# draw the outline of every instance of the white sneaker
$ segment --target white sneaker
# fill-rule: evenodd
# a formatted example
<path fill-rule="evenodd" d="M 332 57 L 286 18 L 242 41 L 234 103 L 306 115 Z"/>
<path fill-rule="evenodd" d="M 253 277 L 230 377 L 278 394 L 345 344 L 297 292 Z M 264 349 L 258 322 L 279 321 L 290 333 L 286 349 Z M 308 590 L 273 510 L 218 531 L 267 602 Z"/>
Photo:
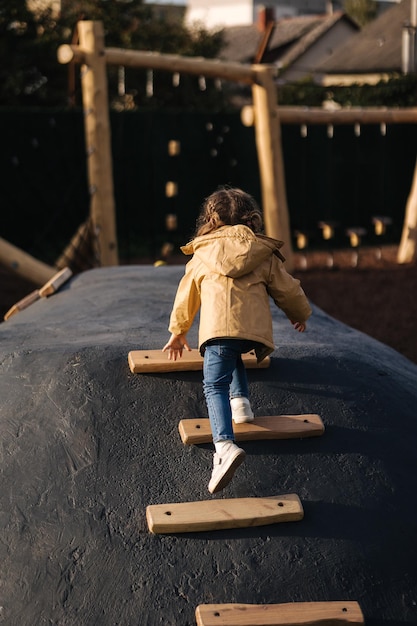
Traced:
<path fill-rule="evenodd" d="M 222 490 L 232 479 L 236 469 L 245 460 L 246 452 L 231 441 L 224 446 L 220 455 L 217 451 L 214 455 L 212 476 L 208 486 L 209 493 L 215 493 Z"/>
<path fill-rule="evenodd" d="M 250 422 L 254 420 L 254 415 L 249 402 L 248 398 L 244 397 L 231 398 L 230 403 L 232 411 L 232 418 L 235 423 L 243 423 Z"/>

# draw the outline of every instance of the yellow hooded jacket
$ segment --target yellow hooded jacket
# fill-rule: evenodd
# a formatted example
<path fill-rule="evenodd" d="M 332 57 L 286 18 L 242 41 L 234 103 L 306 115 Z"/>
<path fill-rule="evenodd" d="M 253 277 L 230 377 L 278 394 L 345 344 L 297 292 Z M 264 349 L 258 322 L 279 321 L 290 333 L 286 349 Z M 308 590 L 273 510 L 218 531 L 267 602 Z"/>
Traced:
<path fill-rule="evenodd" d="M 279 250 L 283 243 L 262 235 L 256 235 L 246 225 L 224 226 L 209 234 L 196 238 L 180 249 L 187 255 L 193 255 L 191 260 L 187 263 L 185 273 L 179 284 L 170 319 L 169 331 L 177 335 L 188 332 L 200 307 L 199 348 L 203 355 L 206 342 L 216 338 L 238 338 L 254 341 L 258 363 L 274 350 L 270 297 L 292 322 L 305 322 L 312 312 L 300 282 L 287 273 L 283 265 L 284 259 Z"/>

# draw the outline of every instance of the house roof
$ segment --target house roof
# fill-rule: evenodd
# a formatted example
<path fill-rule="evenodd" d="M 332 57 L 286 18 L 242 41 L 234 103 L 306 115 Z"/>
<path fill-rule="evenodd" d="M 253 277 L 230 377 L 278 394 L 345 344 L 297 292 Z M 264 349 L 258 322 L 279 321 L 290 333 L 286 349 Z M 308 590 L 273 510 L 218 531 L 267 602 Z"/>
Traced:
<path fill-rule="evenodd" d="M 277 21 L 274 30 L 270 39 L 264 61 L 278 64 L 280 66 L 287 66 L 292 63 L 340 20 L 349 18 L 342 12 L 335 12 L 334 14 L 314 15 L 306 15 L 282 19 Z M 258 47 L 263 38 L 263 34 L 255 23 L 250 25 L 226 27 L 223 31 L 225 45 L 220 55 L 222 60 L 244 63 L 252 63 Z"/>
<path fill-rule="evenodd" d="M 402 63 L 402 32 L 404 24 L 410 20 L 411 0 L 402 0 L 402 2 L 386 10 L 377 18 L 364 27 L 361 31 L 354 35 L 345 43 L 335 50 L 334 54 L 317 68 L 319 72 L 330 74 L 353 74 L 395 72 L 401 71 Z"/>

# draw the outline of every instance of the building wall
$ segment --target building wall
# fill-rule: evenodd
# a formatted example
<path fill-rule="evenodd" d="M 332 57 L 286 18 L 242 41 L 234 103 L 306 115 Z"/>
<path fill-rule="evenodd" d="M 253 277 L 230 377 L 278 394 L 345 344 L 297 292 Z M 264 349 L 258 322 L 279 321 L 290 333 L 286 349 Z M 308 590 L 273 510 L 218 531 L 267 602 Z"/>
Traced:
<path fill-rule="evenodd" d="M 186 20 L 188 24 L 198 21 L 202 22 L 208 28 L 212 28 L 236 25 L 248 25 L 256 22 L 260 6 L 273 8 L 276 19 L 303 14 L 319 14 L 324 13 L 330 9 L 331 4 L 335 10 L 342 8 L 342 2 L 335 0 L 331 2 L 327 0 L 270 0 L 266 3 L 261 0 L 229 0 L 225 2 L 221 0 L 212 0 L 209 4 L 204 0 L 187 0 Z"/>
<path fill-rule="evenodd" d="M 185 20 L 188 25 L 196 23 L 202 23 L 205 27 L 209 29 L 227 26 L 242 25 L 253 24 L 253 5 L 251 0 L 230 0 L 226 3 L 221 0 L 212 0 L 209 4 L 204 0 L 189 0 L 186 11 Z"/>
<path fill-rule="evenodd" d="M 305 14 L 320 14 L 343 9 L 344 2 L 340 0 L 270 0 L 266 2 L 259 0 L 213 0 L 209 3 L 205 0 L 183 0 L 186 7 L 185 22 L 190 25 L 196 22 L 202 22 L 206 28 L 217 28 L 227 26 L 248 25 L 256 22 L 258 13 L 260 7 L 270 7 L 274 9 L 275 19 Z M 380 12 L 401 0 L 380 0 L 377 5 Z"/>
<path fill-rule="evenodd" d="M 329 0 L 294 0 L 290 2 L 289 0 L 270 0 L 266 3 L 261 0 L 229 0 L 225 2 L 221 0 L 214 0 L 208 4 L 206 0 L 188 0 L 186 14 L 186 22 L 189 24 L 200 21 L 208 28 L 213 28 L 227 26 L 244 26 L 253 23 L 257 21 L 258 12 L 260 7 L 270 7 L 274 9 L 275 18 L 290 17 L 307 13 L 314 14 L 321 13 L 325 13 L 329 4 Z M 335 8 L 341 8 L 336 0 L 333 4 Z"/>

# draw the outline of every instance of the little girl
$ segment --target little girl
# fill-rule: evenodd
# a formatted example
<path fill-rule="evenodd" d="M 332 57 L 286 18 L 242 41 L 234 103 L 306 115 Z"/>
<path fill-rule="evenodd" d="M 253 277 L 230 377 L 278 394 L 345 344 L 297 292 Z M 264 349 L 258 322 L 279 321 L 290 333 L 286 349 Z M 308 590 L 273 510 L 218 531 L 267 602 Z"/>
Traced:
<path fill-rule="evenodd" d="M 215 449 L 212 475 L 208 487 L 210 494 L 222 490 L 231 480 L 235 471 L 245 458 L 245 452 L 234 443 L 232 420 L 237 423 L 252 421 L 254 417 L 249 401 L 249 393 L 246 372 L 241 355 L 254 349 L 259 363 L 274 350 L 272 323 L 269 296 L 288 317 L 296 330 L 303 332 L 311 312 L 310 306 L 299 281 L 290 276 L 283 267 L 284 259 L 279 250 L 283 243 L 262 235 L 262 214 L 254 199 L 242 190 L 235 188 L 222 188 L 210 195 L 204 202 L 197 223 L 195 238 L 181 249 L 186 255 L 193 255 L 179 284 L 169 323 L 170 339 L 162 350 L 168 352 L 168 359 L 176 360 L 182 356 L 183 349 L 191 350 L 187 341 L 187 334 L 200 307 L 199 350 L 204 357 L 203 368 L 203 386 Z"/>

